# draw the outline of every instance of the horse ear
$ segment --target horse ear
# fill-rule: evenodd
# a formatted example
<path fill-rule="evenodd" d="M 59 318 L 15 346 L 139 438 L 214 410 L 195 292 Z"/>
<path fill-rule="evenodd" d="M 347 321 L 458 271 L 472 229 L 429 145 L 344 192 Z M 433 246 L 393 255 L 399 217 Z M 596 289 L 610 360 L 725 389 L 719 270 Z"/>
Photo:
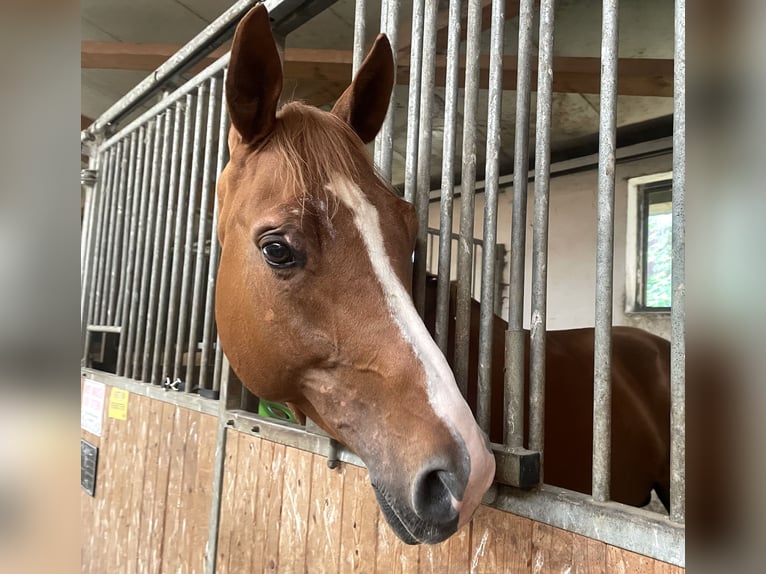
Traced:
<path fill-rule="evenodd" d="M 226 96 L 230 117 L 233 125 L 247 144 L 257 143 L 267 136 L 273 128 L 276 117 L 277 104 L 282 91 L 282 66 L 270 26 L 268 12 L 263 4 L 257 4 L 238 24 L 233 41 L 226 82 Z"/>
<path fill-rule="evenodd" d="M 351 126 L 365 144 L 373 140 L 381 127 L 389 105 L 394 79 L 394 61 L 390 44 L 385 34 L 379 34 L 372 48 L 362 64 L 351 84 L 340 97 L 331 111 Z"/>

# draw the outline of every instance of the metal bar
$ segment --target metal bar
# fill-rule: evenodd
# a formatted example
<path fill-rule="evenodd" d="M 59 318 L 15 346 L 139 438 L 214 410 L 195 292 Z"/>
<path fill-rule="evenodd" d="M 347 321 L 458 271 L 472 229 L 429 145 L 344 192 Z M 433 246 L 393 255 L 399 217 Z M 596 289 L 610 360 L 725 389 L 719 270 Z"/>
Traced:
<path fill-rule="evenodd" d="M 531 98 L 532 30 L 535 6 L 535 0 L 522 0 L 520 4 L 518 50 L 513 186 L 508 330 L 506 340 L 504 394 L 505 398 L 504 443 L 511 447 L 522 447 L 524 439 L 525 415 L 524 395 L 525 367 L 525 335 L 523 327 L 526 247 L 529 156 L 529 137 Z"/>
<path fill-rule="evenodd" d="M 207 388 L 207 372 L 209 367 L 215 328 L 214 300 L 218 263 L 219 247 L 217 231 L 219 203 L 217 193 L 214 193 L 214 200 L 210 239 L 211 243 L 208 269 L 203 332 L 202 351 L 200 363 L 200 388 Z M 228 123 L 228 117 L 225 103 L 222 100 L 219 125 L 217 160 L 214 185 L 221 173 L 227 161 L 227 151 L 226 138 Z"/>
<path fill-rule="evenodd" d="M 122 266 L 121 248 L 123 241 L 125 209 L 127 194 L 127 180 L 129 168 L 130 154 L 129 141 L 124 141 L 120 149 L 123 153 L 120 159 L 119 180 L 115 180 L 116 187 L 115 208 L 115 217 L 111 234 L 112 244 L 110 255 L 108 288 L 104 293 L 109 295 L 106 304 L 106 316 L 104 324 L 109 325 L 114 325 L 117 317 L 117 310 L 116 305 L 119 282 L 121 278 L 119 271 Z"/>
<path fill-rule="evenodd" d="M 140 295 L 140 288 L 142 273 L 140 265 L 143 260 L 144 246 L 147 227 L 146 222 L 149 205 L 149 189 L 151 170 L 151 162 L 157 131 L 154 126 L 150 125 L 139 132 L 143 142 L 139 151 L 143 156 L 141 179 L 137 177 L 136 183 L 141 182 L 140 204 L 136 235 L 135 257 L 133 266 L 134 270 L 132 278 L 130 312 L 126 342 L 125 356 L 124 375 L 129 378 L 133 378 L 134 352 L 138 330 L 137 326 Z"/>
<path fill-rule="evenodd" d="M 417 311 L 422 316 L 425 310 L 427 237 L 430 192 L 433 94 L 435 79 L 435 67 L 434 62 L 436 43 L 436 21 L 438 2 L 427 2 L 423 26 L 419 119 L 418 142 L 416 205 L 418 220 L 418 232 L 415 245 L 414 264 L 413 297 Z"/>
<path fill-rule="evenodd" d="M 129 261 L 128 254 L 130 247 L 130 229 L 135 217 L 135 212 L 134 191 L 137 147 L 136 142 L 137 134 L 133 133 L 130 137 L 129 142 L 129 162 L 127 180 L 125 186 L 125 198 L 124 221 L 122 233 L 122 245 L 120 249 L 120 255 L 121 267 L 115 307 L 115 322 L 118 321 L 120 326 L 124 324 L 122 308 L 125 303 L 127 270 Z"/>
<path fill-rule="evenodd" d="M 410 69 L 408 99 L 407 126 L 405 165 L 404 200 L 414 204 L 417 182 L 418 138 L 420 113 L 419 109 L 420 103 L 420 81 L 422 53 L 424 6 L 424 0 L 414 0 L 412 4 L 412 18 L 410 54 Z"/>
<path fill-rule="evenodd" d="M 90 201 L 90 210 L 87 237 L 88 242 L 84 259 L 84 265 L 81 273 L 82 279 L 81 310 L 81 334 L 84 342 L 87 326 L 90 321 L 94 302 L 97 260 L 101 220 L 104 207 L 104 194 L 107 163 L 101 153 L 97 153 L 96 158 L 90 163 L 97 171 L 97 180 Z"/>
<path fill-rule="evenodd" d="M 595 311 L 593 456 L 592 494 L 596 501 L 608 501 L 610 489 L 611 395 L 611 338 L 613 295 L 613 262 L 615 166 L 618 38 L 618 0 L 603 0 L 601 67 L 602 67 L 600 105 L 598 198 L 597 203 L 598 211 L 596 269 L 596 306 Z"/>
<path fill-rule="evenodd" d="M 194 98 L 192 94 L 187 94 L 184 107 L 186 111 L 181 155 L 180 180 L 178 187 L 176 214 L 174 229 L 172 264 L 165 343 L 163 357 L 162 380 L 170 376 L 173 362 L 173 350 L 177 335 L 175 329 L 179 313 L 179 295 L 181 267 L 183 260 L 183 243 L 185 224 L 186 204 L 189 193 L 189 162 L 191 151 L 191 142 L 192 126 L 198 118 L 197 114 L 193 115 Z M 176 333 L 176 337 L 172 334 Z"/>
<path fill-rule="evenodd" d="M 686 158 L 685 70 L 686 57 L 685 30 L 685 0 L 675 0 L 674 111 L 672 215 L 672 294 L 671 317 L 671 447 L 670 517 L 674 521 L 682 524 L 685 520 L 685 327 L 685 214 Z"/>
<path fill-rule="evenodd" d="M 126 266 L 124 284 L 123 304 L 121 310 L 121 322 L 122 330 L 118 352 L 116 371 L 117 375 L 124 375 L 125 360 L 130 330 L 130 316 L 132 309 L 132 295 L 134 287 L 134 279 L 136 268 L 136 256 L 138 229 L 140 218 L 141 195 L 140 191 L 143 172 L 145 140 L 146 133 L 143 127 L 135 136 L 137 153 L 135 172 L 129 182 L 129 188 L 132 188 L 132 196 L 131 217 L 127 241 L 128 245 L 126 257 Z"/>
<path fill-rule="evenodd" d="M 152 355 L 156 323 L 158 293 L 160 278 L 164 264 L 163 257 L 163 244 L 162 240 L 166 220 L 169 218 L 167 213 L 168 193 L 168 165 L 171 154 L 171 144 L 174 134 L 179 132 L 173 108 L 165 111 L 163 140 L 160 158 L 160 173 L 157 185 L 157 199 L 151 262 L 151 277 L 149 286 L 146 321 L 142 357 L 142 380 L 146 382 L 160 383 L 152 380 Z"/>
<path fill-rule="evenodd" d="M 204 100 L 208 90 L 206 86 L 201 86 L 197 94 L 196 113 L 196 121 L 194 129 L 192 165 L 190 179 L 184 249 L 184 255 L 182 269 L 182 279 L 176 342 L 176 350 L 173 374 L 173 380 L 180 379 L 181 375 L 183 355 L 185 348 L 188 321 L 189 299 L 193 269 L 193 261 L 192 256 L 194 236 L 193 224 L 196 211 L 197 193 L 200 185 L 201 171 L 201 161 L 200 157 L 203 150 L 202 137 L 204 110 Z M 185 387 L 185 392 L 191 392 L 191 383 L 187 380 Z"/>
<path fill-rule="evenodd" d="M 366 0 L 356 0 L 355 5 L 354 36 L 353 53 L 352 74 L 352 78 L 355 76 L 363 61 L 364 57 L 364 52 L 366 32 Z"/>
<path fill-rule="evenodd" d="M 154 338 L 154 345 L 150 378 L 154 382 L 159 383 L 163 381 L 161 370 L 162 357 L 161 352 L 163 348 L 168 331 L 166 331 L 168 310 L 170 271 L 172 260 L 172 247 L 171 242 L 174 235 L 174 219 L 177 219 L 175 210 L 176 206 L 177 196 L 181 194 L 178 183 L 179 173 L 179 166 L 181 151 L 180 147 L 181 133 L 187 134 L 188 114 L 184 103 L 178 102 L 176 106 L 172 148 L 170 160 L 170 174 L 167 195 L 167 202 L 166 217 L 162 250 L 162 261 L 159 291 L 159 299 Z M 167 340 L 173 338 L 168 336 Z"/>
<path fill-rule="evenodd" d="M 484 432 L 489 432 L 490 424 L 490 409 L 492 386 L 492 358 L 495 288 L 497 217 L 499 186 L 499 155 L 501 151 L 501 121 L 503 88 L 502 84 L 503 64 L 503 40 L 505 16 L 505 0 L 493 0 L 490 48 L 489 92 L 486 155 L 486 177 L 483 239 L 480 320 L 477 407 L 477 420 Z"/>
<path fill-rule="evenodd" d="M 373 145 L 373 157 L 374 165 L 381 171 L 381 158 L 382 144 L 381 135 L 380 131 L 376 136 Z M 380 24 L 379 28 L 381 34 L 386 32 L 388 20 L 388 0 L 380 0 L 379 4 L 380 12 Z"/>
<path fill-rule="evenodd" d="M 471 278 L 473 271 L 473 252 L 475 187 L 476 181 L 476 139 L 479 85 L 479 66 L 467 66 L 466 71 L 464 97 L 462 163 L 460 233 L 458 244 L 457 273 L 458 280 L 456 297 L 455 350 L 454 362 L 456 379 L 461 392 L 466 396 L 468 387 L 468 375 L 471 322 Z M 466 61 L 473 62 L 478 60 L 480 53 L 482 6 L 481 0 L 469 0 L 468 10 L 466 50 Z"/>
<path fill-rule="evenodd" d="M 443 130 L 442 165 L 440 204 L 439 246 L 435 332 L 435 339 L 442 352 L 446 355 L 448 351 L 450 314 L 449 316 L 452 240 L 455 157 L 457 118 L 459 56 L 461 27 L 461 0 L 453 0 L 449 7 L 447 62 L 445 84 L 445 106 Z"/>
<path fill-rule="evenodd" d="M 539 54 L 538 73 L 535 178 L 533 228 L 531 312 L 530 328 L 529 437 L 529 449 L 541 452 L 540 477 L 544 476 L 544 418 L 547 304 L 547 275 L 550 180 L 550 137 L 551 121 L 555 0 L 542 0 L 540 11 Z"/>
<path fill-rule="evenodd" d="M 396 97 L 396 79 L 397 69 L 396 60 L 398 49 L 398 39 L 399 17 L 400 0 L 386 0 L 385 9 L 387 14 L 385 32 L 388 37 L 395 58 L 394 73 L 394 83 L 387 112 L 380 132 L 376 141 L 376 148 L 379 154 L 376 162 L 381 175 L 385 180 L 390 181 L 392 176 L 393 144 L 394 120 Z"/>
<path fill-rule="evenodd" d="M 194 366 L 197 349 L 197 330 L 200 316 L 203 279 L 203 270 L 206 233 L 206 221 L 209 208 L 209 201 L 212 184 L 212 143 L 215 124 L 217 78 L 210 79 L 204 160 L 197 240 L 197 252 L 193 285 L 192 301 L 187 348 L 186 386 L 192 386 Z"/>
<path fill-rule="evenodd" d="M 100 314 L 103 291 L 108 234 L 109 230 L 108 225 L 111 203 L 116 150 L 112 150 L 108 155 L 107 162 L 107 169 L 105 173 L 104 186 L 101 191 L 102 195 L 102 205 L 99 213 L 97 239 L 93 273 L 94 273 L 94 294 L 89 306 L 88 323 L 98 323 L 100 319 Z"/>
<path fill-rule="evenodd" d="M 150 171 L 149 196 L 147 207 L 147 219 L 146 223 L 143 254 L 140 279 L 140 291 L 137 320 L 135 325 L 136 339 L 132 370 L 134 378 L 138 375 L 139 379 L 145 381 L 143 371 L 140 367 L 143 359 L 143 350 L 145 346 L 145 341 L 138 341 L 139 334 L 145 333 L 149 293 L 152 271 L 152 248 L 155 226 L 160 165 L 161 136 L 164 132 L 163 128 L 165 119 L 164 115 L 159 115 L 155 120 L 155 129 Z"/>
<path fill-rule="evenodd" d="M 220 339 L 216 337 L 214 366 L 213 379 L 213 391 L 220 391 L 221 387 L 222 379 L 222 372 L 223 354 Z"/>
<path fill-rule="evenodd" d="M 111 197 L 109 211 L 109 217 L 106 229 L 106 257 L 103 270 L 104 274 L 102 287 L 100 294 L 101 300 L 99 315 L 99 324 L 106 325 L 108 321 L 108 308 L 112 282 L 116 277 L 113 260 L 114 245 L 116 241 L 116 224 L 118 217 L 118 205 L 122 194 L 120 184 L 124 171 L 123 159 L 124 153 L 124 142 L 121 142 L 116 148 L 113 173 L 111 177 L 110 190 Z"/>

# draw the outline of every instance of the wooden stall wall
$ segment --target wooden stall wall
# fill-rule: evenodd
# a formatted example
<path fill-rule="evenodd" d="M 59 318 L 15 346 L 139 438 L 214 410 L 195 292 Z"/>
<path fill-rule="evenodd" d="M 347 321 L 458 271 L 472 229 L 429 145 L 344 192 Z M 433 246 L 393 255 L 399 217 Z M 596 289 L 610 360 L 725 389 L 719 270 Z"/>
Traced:
<path fill-rule="evenodd" d="M 217 574 L 266 573 L 402 573 L 467 574 L 530 573 L 609 574 L 617 572 L 647 574 L 683 574 L 683 569 L 549 526 L 484 506 L 480 508 L 471 524 L 445 543 L 434 546 L 406 546 L 395 537 L 381 516 L 365 470 L 347 463 L 331 471 L 323 457 L 266 441 L 250 435 L 228 430 L 217 563 Z"/>
<path fill-rule="evenodd" d="M 126 421 L 104 415 L 101 439 L 83 430 L 82 437 L 99 447 L 99 455 L 95 498 L 81 491 L 82 572 L 95 574 L 116 573 L 203 573 L 210 507 L 217 418 L 168 403 L 130 393 Z M 106 386 L 106 404 L 113 387 Z"/>

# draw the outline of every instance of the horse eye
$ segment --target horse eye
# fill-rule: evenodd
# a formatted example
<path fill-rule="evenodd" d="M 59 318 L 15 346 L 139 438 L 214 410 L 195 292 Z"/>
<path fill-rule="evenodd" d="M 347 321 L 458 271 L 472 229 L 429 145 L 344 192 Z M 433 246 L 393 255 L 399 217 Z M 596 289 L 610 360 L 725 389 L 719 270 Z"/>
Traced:
<path fill-rule="evenodd" d="M 267 263 L 274 268 L 286 268 L 292 266 L 295 262 L 295 257 L 293 252 L 289 245 L 283 241 L 274 240 L 267 243 L 263 244 L 261 248 Z"/>

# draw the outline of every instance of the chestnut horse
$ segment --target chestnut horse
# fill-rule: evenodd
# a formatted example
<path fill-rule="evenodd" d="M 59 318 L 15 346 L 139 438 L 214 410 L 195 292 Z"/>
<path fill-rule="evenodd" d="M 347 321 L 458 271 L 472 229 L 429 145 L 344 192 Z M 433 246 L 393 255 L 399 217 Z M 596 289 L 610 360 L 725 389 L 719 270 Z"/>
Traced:
<path fill-rule="evenodd" d="M 393 55 L 387 38 L 379 36 L 355 78 L 329 113 L 294 102 L 277 109 L 282 87 L 281 64 L 265 8 L 259 4 L 244 17 L 235 33 L 226 83 L 226 97 L 232 124 L 229 136 L 230 160 L 218 181 L 220 261 L 216 293 L 216 316 L 220 340 L 235 373 L 254 394 L 267 400 L 286 401 L 360 456 L 365 463 L 382 512 L 397 535 L 408 544 L 441 542 L 468 522 L 494 479 L 495 463 L 487 441 L 457 387 L 452 371 L 414 308 L 410 294 L 413 250 L 417 227 L 415 211 L 378 178 L 364 146 L 378 133 L 387 109 L 394 78 Z"/>
<path fill-rule="evenodd" d="M 612 332 L 612 446 L 610 496 L 615 501 L 634 506 L 643 506 L 649 503 L 653 489 L 665 507 L 669 510 L 670 458 L 670 345 L 667 340 L 636 328 L 615 325 Z M 591 327 L 547 332 L 544 443 L 544 482 L 587 494 L 591 493 L 592 475 L 591 466 L 592 452 L 594 352 L 594 331 Z M 507 323 L 495 315 L 493 324 L 491 425 L 490 437 L 493 442 L 503 442 L 503 414 L 504 345 Z M 479 304 L 472 300 L 469 372 L 468 403 L 475 408 L 478 359 Z M 436 277 L 428 277 L 425 323 L 432 332 L 435 321 Z M 452 360 L 454 352 L 455 285 L 452 287 L 448 359 Z M 529 403 L 529 332 L 526 330 L 525 387 L 525 405 Z"/>

